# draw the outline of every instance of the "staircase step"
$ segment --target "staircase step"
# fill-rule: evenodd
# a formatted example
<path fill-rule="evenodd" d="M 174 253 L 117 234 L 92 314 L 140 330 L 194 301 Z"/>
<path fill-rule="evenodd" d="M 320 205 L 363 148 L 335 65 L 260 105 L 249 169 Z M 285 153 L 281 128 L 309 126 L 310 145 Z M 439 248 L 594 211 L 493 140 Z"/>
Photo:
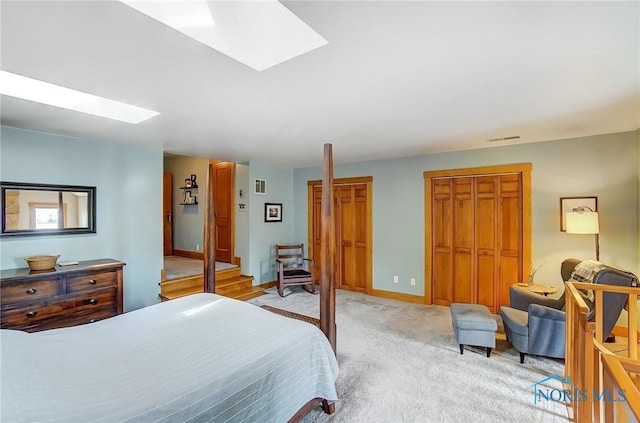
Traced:
<path fill-rule="evenodd" d="M 169 292 L 164 292 L 160 294 L 160 298 L 164 301 L 182 297 L 194 294 L 203 292 L 203 287 L 197 288 L 186 288 L 178 290 L 174 290 Z"/>
<path fill-rule="evenodd" d="M 216 282 L 219 282 L 237 277 L 241 275 L 241 269 L 239 266 L 235 266 L 235 267 L 227 269 L 216 271 Z"/>
<path fill-rule="evenodd" d="M 238 299 L 243 300 L 254 298 L 262 294 L 264 288 L 252 286 L 254 277 L 249 275 L 242 275 L 239 267 L 234 268 L 216 272 L 216 294 Z M 177 280 L 164 281 L 159 284 L 161 289 L 160 298 L 164 301 L 203 292 L 204 278 L 202 274 L 197 276 L 185 278 Z"/>
<path fill-rule="evenodd" d="M 259 286 L 255 286 L 245 291 L 237 293 L 233 293 L 235 294 L 228 297 L 244 301 L 261 296 L 264 292 L 264 288 Z"/>
<path fill-rule="evenodd" d="M 253 276 L 241 275 L 231 279 L 220 281 L 216 280 L 216 293 L 223 295 L 225 295 L 233 291 L 243 290 L 251 288 L 253 285 Z"/>

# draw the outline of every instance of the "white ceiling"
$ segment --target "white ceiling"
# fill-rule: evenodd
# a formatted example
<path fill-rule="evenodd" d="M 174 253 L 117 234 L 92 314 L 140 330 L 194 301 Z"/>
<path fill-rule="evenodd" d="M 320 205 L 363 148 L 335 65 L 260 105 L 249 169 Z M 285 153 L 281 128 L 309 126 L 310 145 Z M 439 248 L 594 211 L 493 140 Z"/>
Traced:
<path fill-rule="evenodd" d="M 1 100 L 1 124 L 98 140 L 157 146 L 166 152 L 240 162 L 253 161 L 297 167 L 321 164 L 323 143 L 333 142 L 335 163 L 342 163 L 509 144 L 542 141 L 633 130 L 640 128 L 640 2 L 509 2 L 287 1 L 282 3 L 330 43 L 260 73 L 116 1 L 1 1 L 1 69 L 157 111 L 162 114 L 136 126 L 4 96 Z M 487 139 L 519 135 L 521 140 L 487 143 Z"/>

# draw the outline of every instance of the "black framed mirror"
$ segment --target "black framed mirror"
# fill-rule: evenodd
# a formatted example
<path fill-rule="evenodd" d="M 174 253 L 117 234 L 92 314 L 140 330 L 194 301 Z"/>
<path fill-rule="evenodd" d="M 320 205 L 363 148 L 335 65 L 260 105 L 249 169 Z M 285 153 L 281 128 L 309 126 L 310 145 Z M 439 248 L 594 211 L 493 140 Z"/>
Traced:
<path fill-rule="evenodd" d="M 0 237 L 11 236 L 64 235 L 96 233 L 96 187 L 83 186 L 6 182 L 0 182 L 2 219 Z"/>

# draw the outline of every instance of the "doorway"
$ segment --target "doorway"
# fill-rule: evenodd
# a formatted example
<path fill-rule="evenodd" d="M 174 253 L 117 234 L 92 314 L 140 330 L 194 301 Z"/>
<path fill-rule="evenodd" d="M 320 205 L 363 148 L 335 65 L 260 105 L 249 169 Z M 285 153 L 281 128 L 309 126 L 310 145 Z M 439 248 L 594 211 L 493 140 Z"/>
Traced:
<path fill-rule="evenodd" d="M 210 207 L 214 205 L 215 229 L 215 256 L 217 261 L 231 263 L 234 258 L 234 225 L 235 221 L 234 217 L 235 167 L 235 163 L 227 162 L 214 162 L 209 171 L 213 172 L 213 190 L 211 190 L 213 197 Z"/>

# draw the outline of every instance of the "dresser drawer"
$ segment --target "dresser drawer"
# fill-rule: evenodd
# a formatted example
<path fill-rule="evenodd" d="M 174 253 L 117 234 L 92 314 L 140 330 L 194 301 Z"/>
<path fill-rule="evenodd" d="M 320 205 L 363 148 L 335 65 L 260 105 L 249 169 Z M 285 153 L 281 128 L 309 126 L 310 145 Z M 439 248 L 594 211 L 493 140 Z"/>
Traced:
<path fill-rule="evenodd" d="M 44 320 L 65 315 L 75 310 L 75 301 L 60 301 L 49 304 L 48 302 L 34 303 L 25 306 L 9 307 L 3 308 L 1 315 L 1 322 L 0 326 L 3 328 L 13 328 L 16 326 L 35 323 Z"/>
<path fill-rule="evenodd" d="M 101 272 L 89 273 L 78 276 L 69 276 L 67 279 L 67 292 L 71 293 L 110 287 L 115 287 L 117 283 L 117 276 L 115 271 L 108 271 L 106 272 Z"/>
<path fill-rule="evenodd" d="M 11 326 L 11 329 L 20 330 L 31 332 L 68 327 L 84 324 L 93 323 L 97 321 L 109 318 L 117 315 L 117 311 L 112 308 L 98 308 L 98 309 L 75 313 L 69 315 L 36 321 L 20 321 Z"/>
<path fill-rule="evenodd" d="M 77 295 L 56 301 L 45 301 L 38 303 L 31 303 L 26 306 L 17 305 L 3 308 L 1 315 L 2 319 L 1 324 L 2 328 L 9 327 L 20 326 L 54 318 L 59 318 L 78 313 L 89 313 L 93 310 L 108 308 L 110 310 L 116 310 L 116 301 L 117 291 L 114 287 L 113 289 L 107 289 L 85 295 Z"/>
<path fill-rule="evenodd" d="M 109 307 L 115 307 L 116 303 L 116 298 L 117 292 L 115 288 L 92 293 L 79 297 L 75 297 L 75 307 L 76 311 L 87 310 L 94 308 Z"/>
<path fill-rule="evenodd" d="M 60 319 L 55 319 L 49 327 L 49 322 L 43 322 L 41 326 L 43 326 L 37 330 L 53 329 L 54 328 L 74 326 L 79 325 L 93 323 L 97 321 L 109 318 L 117 315 L 115 308 L 103 308 L 105 307 L 77 313 Z"/>
<path fill-rule="evenodd" d="M 41 299 L 55 296 L 62 293 L 62 278 L 53 278 L 49 279 L 36 281 L 29 281 L 22 283 L 9 284 L 1 287 L 0 290 L 0 297 L 2 304 L 8 304 L 18 302 L 28 301 Z"/>

